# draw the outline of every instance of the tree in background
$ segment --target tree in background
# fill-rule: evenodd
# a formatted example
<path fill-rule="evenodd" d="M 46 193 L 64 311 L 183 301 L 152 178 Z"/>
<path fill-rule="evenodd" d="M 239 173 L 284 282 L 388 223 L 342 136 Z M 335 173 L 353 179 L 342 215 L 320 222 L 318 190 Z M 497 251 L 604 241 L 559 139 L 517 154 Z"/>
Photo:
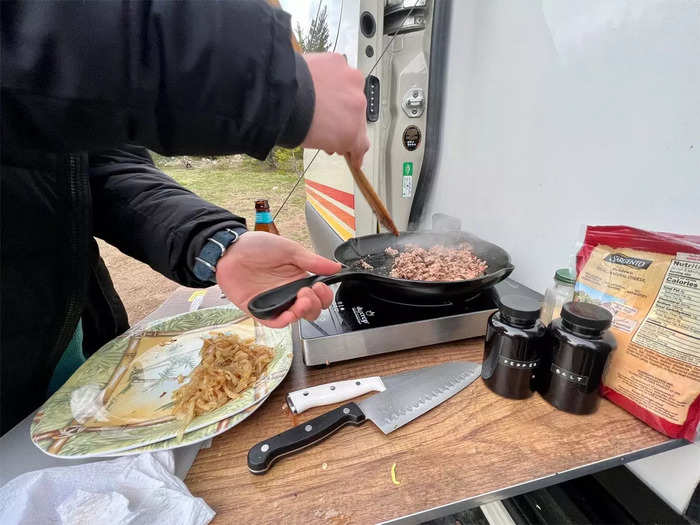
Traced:
<path fill-rule="evenodd" d="M 299 23 L 297 21 L 296 33 L 297 39 L 304 52 L 308 53 L 313 52 L 328 52 L 331 47 L 330 35 L 328 26 L 327 13 L 327 6 L 325 5 L 321 8 L 320 0 L 316 15 L 312 21 L 307 33 L 305 34 Z"/>
<path fill-rule="evenodd" d="M 330 36 L 327 17 L 327 6 L 322 4 L 321 0 L 319 0 L 318 8 L 306 35 L 297 21 L 296 32 L 297 39 L 302 49 L 305 53 L 316 52 L 325 52 L 329 51 L 331 47 Z M 294 150 L 288 150 L 275 146 L 270 152 L 265 161 L 268 168 L 273 169 L 278 169 L 284 165 L 293 164 L 303 159 L 303 151 L 301 147 Z"/>

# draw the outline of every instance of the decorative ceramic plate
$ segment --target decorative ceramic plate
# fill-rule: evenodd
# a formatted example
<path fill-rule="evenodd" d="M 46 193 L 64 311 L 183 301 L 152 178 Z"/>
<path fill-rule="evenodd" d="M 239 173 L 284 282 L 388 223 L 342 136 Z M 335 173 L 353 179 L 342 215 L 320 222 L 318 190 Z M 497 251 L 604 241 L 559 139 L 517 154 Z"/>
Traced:
<path fill-rule="evenodd" d="M 275 330 L 255 325 L 252 319 L 233 306 L 223 306 L 195 311 L 153 322 L 141 330 L 118 337 L 105 345 L 85 362 L 56 393 L 46 401 L 35 417 L 30 430 L 31 440 L 43 451 L 51 456 L 76 458 L 110 455 L 170 440 L 173 447 L 196 442 L 220 433 L 246 418 L 252 411 L 239 418 L 234 417 L 259 404 L 284 379 L 293 362 L 291 329 Z M 262 377 L 251 387 L 221 407 L 192 419 L 181 442 L 176 437 L 182 423 L 172 415 L 172 392 L 181 386 L 178 376 L 186 377 L 199 364 L 202 339 L 216 333 L 234 333 L 244 336 L 254 336 L 257 342 L 274 348 L 274 356 Z"/>
<path fill-rule="evenodd" d="M 180 441 L 177 437 L 128 450 L 114 453 L 104 454 L 105 457 L 110 456 L 116 457 L 126 455 L 133 455 L 148 452 L 152 452 L 177 448 L 194 444 L 211 439 L 239 424 L 246 419 L 261 406 L 267 399 L 267 397 L 258 402 L 235 415 L 212 424 L 206 427 L 186 433 Z"/>

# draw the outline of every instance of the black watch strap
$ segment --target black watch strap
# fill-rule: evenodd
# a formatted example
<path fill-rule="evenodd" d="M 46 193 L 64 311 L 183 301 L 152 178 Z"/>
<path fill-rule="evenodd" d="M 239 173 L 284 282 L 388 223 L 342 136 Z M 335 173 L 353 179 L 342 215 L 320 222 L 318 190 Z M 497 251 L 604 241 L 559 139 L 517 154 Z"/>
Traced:
<path fill-rule="evenodd" d="M 201 281 L 210 282 L 216 282 L 215 272 L 218 261 L 223 255 L 225 251 L 231 244 L 235 243 L 246 230 L 236 230 L 227 228 L 217 232 L 207 239 L 199 254 L 195 259 L 193 270 L 194 275 Z"/>

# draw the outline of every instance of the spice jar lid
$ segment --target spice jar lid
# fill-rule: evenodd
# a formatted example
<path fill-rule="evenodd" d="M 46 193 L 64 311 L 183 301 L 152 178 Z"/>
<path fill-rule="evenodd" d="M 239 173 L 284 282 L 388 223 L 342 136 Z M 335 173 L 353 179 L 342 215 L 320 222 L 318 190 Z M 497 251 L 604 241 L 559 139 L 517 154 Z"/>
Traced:
<path fill-rule="evenodd" d="M 562 306 L 561 313 L 561 319 L 579 327 L 594 330 L 603 331 L 610 327 L 612 320 L 612 314 L 604 308 L 594 304 L 581 302 L 568 302 Z"/>
<path fill-rule="evenodd" d="M 576 280 L 576 274 L 568 268 L 562 268 L 555 271 L 554 279 L 560 282 L 571 285 L 575 284 Z"/>
<path fill-rule="evenodd" d="M 506 295 L 499 298 L 499 310 L 506 316 L 512 318 L 530 321 L 535 321 L 539 316 L 541 307 L 541 303 L 533 298 L 521 295 Z"/>

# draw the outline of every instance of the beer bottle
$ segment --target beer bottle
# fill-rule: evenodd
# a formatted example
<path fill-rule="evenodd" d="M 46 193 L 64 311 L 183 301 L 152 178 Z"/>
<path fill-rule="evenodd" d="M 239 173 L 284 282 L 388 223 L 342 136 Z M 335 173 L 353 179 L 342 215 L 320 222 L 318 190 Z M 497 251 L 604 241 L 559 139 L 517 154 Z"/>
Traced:
<path fill-rule="evenodd" d="M 270 211 L 269 204 L 267 199 L 257 199 L 255 202 L 256 220 L 254 230 L 257 231 L 263 231 L 279 235 L 279 231 L 274 223 Z"/>

